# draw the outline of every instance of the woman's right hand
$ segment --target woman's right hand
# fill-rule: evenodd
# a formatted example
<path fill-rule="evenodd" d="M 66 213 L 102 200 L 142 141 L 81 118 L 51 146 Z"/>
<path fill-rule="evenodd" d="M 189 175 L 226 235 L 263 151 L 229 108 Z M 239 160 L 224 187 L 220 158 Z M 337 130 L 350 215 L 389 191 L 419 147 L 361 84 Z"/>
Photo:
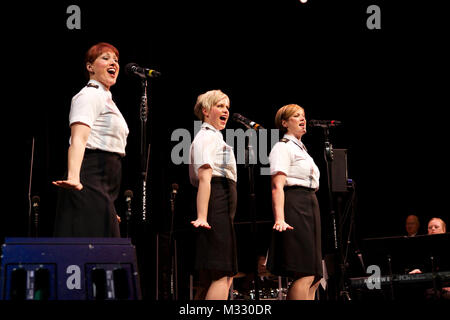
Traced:
<path fill-rule="evenodd" d="M 74 190 L 78 190 L 78 191 L 83 189 L 83 185 L 81 184 L 79 180 L 69 179 L 65 180 L 63 180 L 53 181 L 52 184 L 56 186 L 61 187 L 65 189 Z"/>
<path fill-rule="evenodd" d="M 90 134 L 91 130 L 89 126 L 80 122 L 76 122 L 71 125 L 71 142 L 70 146 L 68 150 L 67 169 L 67 179 L 63 180 L 53 181 L 52 184 L 56 186 L 71 190 L 82 190 L 83 186 L 80 181 L 80 171 L 85 151 L 87 141 Z"/>
<path fill-rule="evenodd" d="M 191 224 L 196 228 L 201 227 L 207 229 L 211 229 L 211 227 L 206 220 L 202 219 L 196 219 L 195 221 L 191 221 Z"/>
<path fill-rule="evenodd" d="M 415 269 L 411 271 L 407 274 L 420 274 L 423 272 L 419 269 Z"/>
<path fill-rule="evenodd" d="M 294 228 L 288 224 L 283 220 L 281 221 L 276 221 L 273 227 L 273 229 L 278 231 L 281 232 L 288 230 L 293 230 Z"/>

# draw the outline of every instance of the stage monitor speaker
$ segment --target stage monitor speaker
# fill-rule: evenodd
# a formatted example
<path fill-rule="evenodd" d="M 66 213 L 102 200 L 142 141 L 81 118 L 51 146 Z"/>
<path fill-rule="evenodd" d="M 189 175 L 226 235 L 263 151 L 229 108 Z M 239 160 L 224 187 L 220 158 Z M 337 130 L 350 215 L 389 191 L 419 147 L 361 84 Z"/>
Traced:
<path fill-rule="evenodd" d="M 332 192 L 348 192 L 348 182 L 347 159 L 347 149 L 333 149 L 333 161 L 331 162 L 332 184 Z"/>
<path fill-rule="evenodd" d="M 135 249 L 129 239 L 121 238 L 6 238 L 2 248 L 0 276 L 0 300 L 141 300 L 141 294 Z"/>

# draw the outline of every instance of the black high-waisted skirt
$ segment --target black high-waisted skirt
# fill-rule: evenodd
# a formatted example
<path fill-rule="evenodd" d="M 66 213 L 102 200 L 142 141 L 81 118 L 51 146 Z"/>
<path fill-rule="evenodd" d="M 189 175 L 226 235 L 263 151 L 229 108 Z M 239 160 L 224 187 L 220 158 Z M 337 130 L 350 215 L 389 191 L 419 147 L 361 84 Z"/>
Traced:
<path fill-rule="evenodd" d="M 81 168 L 80 175 L 80 179 L 83 186 L 82 191 L 70 190 L 59 188 L 54 234 L 57 237 L 120 237 L 120 231 L 115 209 L 114 202 L 118 197 L 120 190 L 122 164 L 120 155 L 113 153 L 97 150 L 92 150 L 86 149 Z"/>
<path fill-rule="evenodd" d="M 276 275 L 285 276 L 295 278 L 314 275 L 317 279 L 322 277 L 321 230 L 321 226 L 319 206 L 316 195 L 314 190 L 302 187 L 288 187 L 284 189 L 285 197 L 285 221 L 295 229 L 282 232 L 273 231 L 267 262 L 267 269 Z"/>
<path fill-rule="evenodd" d="M 236 182 L 226 178 L 213 177 L 211 181 L 211 192 L 208 207 L 208 213 L 207 220 L 212 229 L 209 230 L 202 228 L 197 229 L 194 268 L 199 271 L 203 270 L 218 271 L 230 276 L 237 274 L 237 263 L 236 240 L 234 225 L 234 219 L 237 203 Z"/>

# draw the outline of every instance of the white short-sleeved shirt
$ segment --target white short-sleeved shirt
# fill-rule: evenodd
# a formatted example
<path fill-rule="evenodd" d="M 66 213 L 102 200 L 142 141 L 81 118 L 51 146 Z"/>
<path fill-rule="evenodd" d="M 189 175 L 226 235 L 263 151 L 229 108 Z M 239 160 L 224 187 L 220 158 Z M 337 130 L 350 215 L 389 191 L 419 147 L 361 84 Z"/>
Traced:
<path fill-rule="evenodd" d="M 190 147 L 190 156 L 189 173 L 191 184 L 194 186 L 198 186 L 198 169 L 207 163 L 212 169 L 212 177 L 225 177 L 236 182 L 237 180 L 237 173 L 235 156 L 232 147 L 225 143 L 221 132 L 208 123 L 204 122 L 201 127 L 200 131 L 196 135 Z"/>
<path fill-rule="evenodd" d="M 118 108 L 112 99 L 111 92 L 104 87 L 100 82 L 94 80 L 90 80 L 87 86 L 83 88 L 80 92 L 73 97 L 69 117 L 69 125 L 78 122 L 88 125 L 91 129 L 91 131 L 87 141 L 86 148 L 91 149 L 97 149 L 105 151 L 117 153 L 123 156 L 125 155 L 126 140 L 129 132 L 127 124 Z"/>
<path fill-rule="evenodd" d="M 307 152 L 302 142 L 291 135 L 285 134 L 283 138 L 286 142 L 281 141 L 276 143 L 269 154 L 270 168 L 271 175 L 281 172 L 286 175 L 286 186 L 301 186 L 318 190 L 319 184 L 320 172 L 313 159 Z"/>

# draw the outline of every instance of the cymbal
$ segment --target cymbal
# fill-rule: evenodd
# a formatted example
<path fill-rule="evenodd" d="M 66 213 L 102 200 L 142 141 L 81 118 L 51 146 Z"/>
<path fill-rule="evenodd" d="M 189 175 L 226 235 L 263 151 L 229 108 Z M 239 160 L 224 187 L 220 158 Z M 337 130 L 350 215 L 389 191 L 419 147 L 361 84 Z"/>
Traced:
<path fill-rule="evenodd" d="M 267 271 L 260 272 L 259 271 L 258 276 L 263 277 L 269 277 L 274 275 L 272 274 L 268 271 L 266 270 Z"/>
<path fill-rule="evenodd" d="M 238 272 L 237 274 L 232 277 L 235 278 L 241 278 L 246 277 L 246 274 L 242 272 Z"/>

